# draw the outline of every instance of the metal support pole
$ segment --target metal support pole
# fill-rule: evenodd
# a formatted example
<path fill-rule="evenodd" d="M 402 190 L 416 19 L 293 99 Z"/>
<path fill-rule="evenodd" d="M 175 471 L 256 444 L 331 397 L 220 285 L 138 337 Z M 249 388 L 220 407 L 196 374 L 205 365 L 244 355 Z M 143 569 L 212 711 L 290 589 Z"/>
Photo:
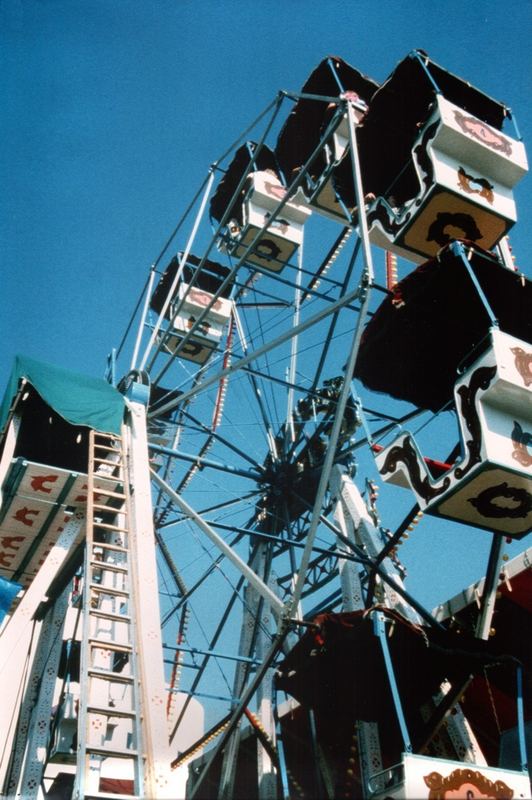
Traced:
<path fill-rule="evenodd" d="M 201 220 L 203 216 L 210 193 L 215 173 L 211 170 L 202 199 L 198 213 L 194 222 L 193 228 L 180 261 L 179 267 L 177 271 L 160 314 L 147 346 L 139 368 L 140 370 L 144 369 L 151 349 L 156 339 L 168 308 L 174 295 L 180 278 L 189 255 Z"/>
<path fill-rule="evenodd" d="M 368 281 L 371 286 L 374 280 L 374 272 L 365 207 L 365 200 L 362 182 L 362 176 L 356 137 L 356 120 L 354 114 L 354 108 L 352 102 L 348 100 L 346 102 L 347 114 L 349 125 L 349 132 L 350 150 L 353 172 L 355 195 L 358 211 L 358 221 L 359 233 L 362 244 L 364 255 L 364 261 L 367 272 Z"/>
<path fill-rule="evenodd" d="M 274 660 L 282 646 L 289 629 L 285 627 L 277 633 L 271 647 L 266 656 L 263 663 L 257 672 L 253 681 L 249 684 L 231 718 L 229 725 L 221 736 L 215 748 L 211 751 L 209 760 L 205 766 L 195 786 L 190 795 L 189 800 L 194 800 L 194 798 L 198 798 L 198 794 L 210 768 L 220 751 L 224 748 L 229 737 L 238 723 L 244 711 Z"/>
<path fill-rule="evenodd" d="M 295 433 L 293 419 L 294 389 L 292 387 L 295 383 L 298 352 L 298 337 L 296 334 L 291 341 L 290 365 L 287 378 L 289 385 L 287 396 L 287 412 L 285 430 L 285 451 L 288 450 L 289 444 L 295 442 Z M 296 277 L 296 286 L 294 296 L 294 306 L 293 327 L 297 327 L 300 321 L 301 299 L 301 283 L 303 260 L 303 244 L 301 244 L 298 251 L 298 267 Z"/>
<path fill-rule="evenodd" d="M 241 627 L 239 647 L 239 654 L 244 656 L 251 657 L 257 645 L 262 617 L 265 609 L 262 597 L 249 583 L 244 589 L 244 609 Z M 230 800 L 234 793 L 234 786 L 240 741 L 240 732 L 237 727 L 224 753 L 218 796 L 219 800 Z M 260 542 L 254 551 L 250 564 L 253 570 L 262 580 L 266 581 L 269 570 L 268 544 Z M 233 695 L 236 699 L 241 696 L 246 684 L 249 673 L 249 664 L 242 662 L 237 665 L 234 677 L 233 688 Z"/>
<path fill-rule="evenodd" d="M 229 464 L 220 462 L 207 458 L 192 454 L 185 453 L 179 450 L 153 444 L 149 444 L 150 451 L 168 456 L 196 464 L 200 467 L 207 467 L 219 470 L 228 473 L 234 474 L 256 481 L 260 480 L 262 474 L 259 470 L 255 471 L 239 469 Z"/>
<path fill-rule="evenodd" d="M 157 588 L 157 570 L 152 508 L 145 407 L 139 402 L 128 402 L 130 413 L 130 424 L 126 429 L 128 436 L 129 474 L 127 478 L 134 487 L 131 497 L 131 533 L 130 552 L 132 564 L 131 595 L 135 609 L 138 649 L 136 656 L 139 672 L 139 688 L 142 712 L 142 734 L 144 750 L 146 782 L 146 794 L 154 800 L 175 800 L 176 794 L 175 775 L 170 769 L 171 755 L 169 740 L 169 728 L 166 716 L 166 685 L 164 672 L 160 616 Z"/>
<path fill-rule="evenodd" d="M 342 496 L 342 488 L 345 477 L 337 466 L 331 482 L 331 490 L 337 497 L 335 512 L 336 521 L 343 534 L 343 539 L 338 538 L 338 548 L 344 550 L 345 554 L 338 561 L 338 567 L 340 576 L 342 603 L 342 612 L 348 612 L 365 609 L 361 576 L 362 569 L 360 563 L 355 563 L 350 552 L 346 549 L 345 540 L 356 546 L 356 537 L 357 519 L 350 513 L 345 500 Z M 378 727 L 376 722 L 357 720 L 356 726 L 357 732 L 361 778 L 363 786 L 367 786 L 373 774 L 381 771 L 383 767 Z M 363 568 L 367 575 L 369 570 L 366 564 Z"/>
<path fill-rule="evenodd" d="M 336 454 L 336 448 L 346 405 L 351 391 L 350 386 L 358 353 L 358 349 L 368 308 L 370 293 L 374 277 L 374 273 L 366 218 L 360 166 L 355 130 L 356 124 L 352 106 L 348 100 L 346 104 L 349 124 L 350 147 L 358 212 L 360 235 L 362 242 L 364 257 L 364 272 L 357 293 L 362 295 L 361 307 L 354 332 L 344 377 L 344 382 L 338 401 L 331 433 L 317 492 L 307 538 L 307 546 L 304 552 L 297 578 L 292 599 L 287 607 L 288 616 L 291 616 L 299 601 L 302 592 L 312 548 L 319 524 L 321 508 Z M 343 299 L 349 298 L 352 293 L 348 293 Z"/>
<path fill-rule="evenodd" d="M 450 249 L 453 254 L 460 257 L 483 305 L 489 318 L 491 327 L 497 328 L 499 327 L 499 323 L 484 292 L 481 287 L 479 282 L 466 255 L 465 246 L 460 242 L 455 241 L 450 244 Z"/>
<path fill-rule="evenodd" d="M 480 612 L 476 628 L 476 636 L 481 639 L 486 640 L 489 638 L 492 619 L 495 607 L 496 595 L 499 579 L 499 575 L 502 563 L 504 543 L 504 538 L 502 534 L 494 532 L 492 542 L 482 597 Z"/>
<path fill-rule="evenodd" d="M 308 721 L 310 733 L 311 751 L 314 770 L 315 792 L 314 797 L 317 800 L 323 796 L 324 790 L 322 778 L 320 770 L 319 749 L 317 738 L 317 731 L 315 714 L 313 709 L 309 708 L 307 712 Z"/>
<path fill-rule="evenodd" d="M 521 665 L 519 664 L 516 671 L 517 685 L 517 725 L 519 746 L 520 762 L 521 771 L 526 772 L 528 768 L 528 761 L 525 737 L 524 717 L 523 694 L 523 673 Z"/>
<path fill-rule="evenodd" d="M 133 353 L 130 365 L 130 370 L 136 369 L 136 365 L 144 328 L 146 321 L 149 308 L 149 303 L 152 291 L 156 273 L 154 265 L 150 272 L 148 284 L 146 290 L 142 316 L 140 321 Z"/>
<path fill-rule="evenodd" d="M 279 765 L 279 773 L 281 788 L 282 800 L 290 800 L 290 793 L 288 779 L 288 775 L 286 763 L 286 758 L 284 750 L 284 744 L 280 733 L 281 727 L 279 721 L 277 724 L 278 729 L 277 740 L 277 745 Z"/>
<path fill-rule="evenodd" d="M 406 753 L 412 753 L 412 747 L 406 723 L 399 693 L 387 640 L 384 617 L 382 613 L 378 612 L 373 614 L 373 622 L 375 635 L 379 638 L 382 650 L 396 713 Z"/>

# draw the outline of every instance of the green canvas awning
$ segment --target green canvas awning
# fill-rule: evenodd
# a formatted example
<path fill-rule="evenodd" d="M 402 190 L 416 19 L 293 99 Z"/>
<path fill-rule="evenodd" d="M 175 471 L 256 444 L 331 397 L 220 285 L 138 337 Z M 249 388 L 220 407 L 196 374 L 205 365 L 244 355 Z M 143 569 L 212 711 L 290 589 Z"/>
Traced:
<path fill-rule="evenodd" d="M 124 412 L 124 397 L 112 386 L 102 379 L 94 378 L 22 356 L 17 356 L 0 410 L 0 432 L 4 427 L 14 398 L 19 388 L 21 379 L 25 379 L 54 411 L 72 425 L 85 426 L 101 432 L 119 434 Z"/>

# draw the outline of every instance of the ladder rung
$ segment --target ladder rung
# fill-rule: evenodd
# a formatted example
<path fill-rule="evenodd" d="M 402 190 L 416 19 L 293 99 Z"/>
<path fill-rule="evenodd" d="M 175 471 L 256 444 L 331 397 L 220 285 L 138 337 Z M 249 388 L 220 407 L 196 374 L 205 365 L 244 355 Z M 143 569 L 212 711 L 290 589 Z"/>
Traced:
<path fill-rule="evenodd" d="M 127 564 L 123 565 L 117 564 L 110 562 L 104 562 L 97 559 L 91 559 L 90 564 L 93 568 L 115 573 L 128 574 L 128 568 Z"/>
<path fill-rule="evenodd" d="M 117 532 L 128 533 L 129 529 L 121 526 L 114 525 L 110 523 L 99 522 L 93 521 L 93 527 L 101 528 Z"/>
<path fill-rule="evenodd" d="M 99 450 L 103 449 L 107 451 L 118 452 L 120 452 L 120 449 L 103 443 L 99 444 L 95 442 L 94 443 L 94 450 L 98 449 Z"/>
<path fill-rule="evenodd" d="M 113 512 L 117 514 L 126 514 L 126 495 L 123 493 L 110 490 L 103 488 L 95 488 L 93 492 L 94 497 L 92 501 L 93 508 L 98 509 L 106 513 Z M 99 502 L 99 497 L 109 498 L 110 502 L 114 500 L 119 502 L 121 506 L 115 506 L 108 503 L 106 504 Z M 98 499 L 95 499 L 97 495 Z"/>
<path fill-rule="evenodd" d="M 100 460 L 97 465 L 93 465 L 94 469 L 90 470 L 92 474 L 93 480 L 99 479 L 119 481 L 123 480 L 122 476 L 117 473 L 117 468 L 122 471 L 122 465 L 104 460 Z"/>
<path fill-rule="evenodd" d="M 88 588 L 92 591 L 100 593 L 107 594 L 115 596 L 122 596 L 129 597 L 130 593 L 129 589 L 117 589 L 113 587 L 106 587 L 103 585 L 94 583 L 90 583 Z"/>
<path fill-rule="evenodd" d="M 128 548 L 122 545 L 118 545 L 110 543 L 93 541 L 93 546 L 101 547 L 103 550 L 107 550 L 119 553 L 123 553 L 128 554 Z"/>
<path fill-rule="evenodd" d="M 100 755 L 107 757 L 111 757 L 131 759 L 137 759 L 139 755 L 138 750 L 120 750 L 114 749 L 104 746 L 87 745 L 86 748 L 87 754 Z"/>
<path fill-rule="evenodd" d="M 97 451 L 104 451 L 113 453 L 118 455 L 122 455 L 123 447 L 116 447 L 102 442 L 101 444 L 94 443 L 91 452 L 92 458 L 97 457 Z"/>
<path fill-rule="evenodd" d="M 93 432 L 94 438 L 94 442 L 99 439 L 117 441 L 122 442 L 122 435 L 118 433 L 105 432 L 101 432 L 94 430 Z"/>
<path fill-rule="evenodd" d="M 108 512 L 113 512 L 117 513 L 126 514 L 128 510 L 122 507 L 120 508 L 104 504 L 93 502 L 92 507 L 97 510 Z M 97 490 L 95 490 L 94 494 L 98 494 Z"/>
<path fill-rule="evenodd" d="M 124 497 L 124 494 L 113 494 L 111 491 L 97 485 L 96 486 L 96 481 L 112 481 L 116 484 L 123 485 L 123 480 L 119 477 L 115 475 L 110 475 L 102 473 L 94 473 L 93 475 L 95 483 L 93 487 L 93 493 L 102 494 L 108 496 Z"/>
<path fill-rule="evenodd" d="M 133 684 L 135 680 L 133 676 L 101 669 L 89 667 L 88 672 L 89 677 L 105 680 L 115 683 L 124 683 Z"/>
<path fill-rule="evenodd" d="M 90 609 L 90 615 L 96 617 L 100 619 L 106 619 L 111 621 L 122 622 L 127 624 L 131 624 L 131 617 L 127 615 L 122 615 L 117 613 L 105 612 L 98 609 Z"/>
<path fill-rule="evenodd" d="M 127 711 L 108 706 L 98 706 L 89 704 L 87 707 L 87 713 L 92 714 L 97 714 L 110 717 L 133 718 L 136 716 L 136 712 L 132 709 Z"/>
<path fill-rule="evenodd" d="M 121 458 L 111 460 L 107 457 L 103 457 L 93 456 L 93 465 L 97 465 L 100 466 L 105 465 L 109 467 L 113 467 L 113 469 L 118 467 L 122 467 L 122 462 Z M 94 474 L 98 474 L 97 470 L 92 470 Z M 120 455 L 118 451 L 116 455 Z"/>
<path fill-rule="evenodd" d="M 89 643 L 91 646 L 99 649 L 115 651 L 115 652 L 130 653 L 132 652 L 132 645 L 124 645 L 111 641 L 107 640 L 103 640 L 90 637 L 89 639 Z"/>

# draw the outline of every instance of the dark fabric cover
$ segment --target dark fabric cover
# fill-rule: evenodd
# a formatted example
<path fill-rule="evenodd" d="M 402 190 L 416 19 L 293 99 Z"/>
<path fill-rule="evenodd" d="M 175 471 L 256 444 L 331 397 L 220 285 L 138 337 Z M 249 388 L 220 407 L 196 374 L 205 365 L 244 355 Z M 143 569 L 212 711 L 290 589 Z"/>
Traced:
<path fill-rule="evenodd" d="M 238 197 L 233 201 L 233 197 L 240 181 L 249 166 L 251 160 L 257 149 L 257 144 L 253 142 L 247 142 L 237 150 L 234 157 L 211 199 L 210 206 L 210 216 L 220 223 L 228 207 L 230 209 L 227 219 L 236 218 L 241 224 L 242 220 L 242 196 Z M 270 168 L 277 176 L 278 172 L 277 162 L 273 152 L 267 145 L 263 145 L 258 152 L 252 171 L 264 171 Z M 247 187 L 243 186 L 241 194 L 244 194 Z"/>
<path fill-rule="evenodd" d="M 526 722 L 532 720 L 532 572 L 525 556 L 522 570 L 507 580 L 499 583 L 490 639 L 492 646 L 499 652 L 513 653 L 524 666 L 524 714 Z M 515 696 L 516 688 L 516 676 L 497 669 L 488 671 L 489 685 L 485 676 L 477 676 L 468 689 L 462 706 L 468 720 L 472 724 L 483 752 L 490 763 L 497 763 L 499 756 L 499 743 L 501 731 L 508 731 L 517 725 Z M 453 621 L 473 634 L 478 618 L 478 607 L 473 599 L 469 604 L 453 612 Z M 446 619 L 444 624 L 449 624 L 450 620 Z"/>
<path fill-rule="evenodd" d="M 395 305 L 393 297 L 387 297 L 370 320 L 363 334 L 354 374 L 369 388 L 409 402 L 419 407 L 437 411 L 452 400 L 458 367 L 487 336 L 489 329 L 489 317 L 461 258 L 453 253 L 453 245 L 447 245 L 437 257 L 421 265 L 397 284 L 394 298 L 401 298 L 405 305 Z M 532 282 L 504 267 L 494 255 L 471 246 L 471 266 L 498 320 L 502 331 L 532 343 Z"/>
<path fill-rule="evenodd" d="M 371 99 L 368 111 L 357 133 L 362 173 L 364 192 L 386 197 L 393 195 L 394 205 L 400 205 L 417 194 L 419 185 L 411 159 L 411 151 L 420 129 L 430 115 L 436 96 L 436 90 L 428 75 L 427 71 L 445 98 L 470 114 L 498 129 L 502 128 L 506 112 L 505 106 L 489 97 L 462 79 L 446 71 L 423 54 L 426 70 L 414 52 L 401 61 Z M 354 205 L 354 192 L 352 180 L 350 159 L 345 158 L 336 171 L 335 187 L 348 207 Z"/>
<path fill-rule="evenodd" d="M 316 147 L 335 109 L 328 109 L 328 103 L 320 100 L 298 99 L 280 132 L 275 150 L 279 165 L 288 183 L 294 176 L 294 172 L 306 162 Z M 354 91 L 367 104 L 378 88 L 378 83 L 367 77 L 337 56 L 329 56 L 321 61 L 307 79 L 301 90 L 301 94 L 312 94 L 327 97 L 337 97 L 344 91 Z"/>
<path fill-rule="evenodd" d="M 205 259 L 201 271 L 194 282 L 194 286 L 209 293 L 214 294 L 230 272 L 228 268 L 216 262 Z M 150 306 L 157 314 L 161 312 L 179 267 L 182 253 L 178 253 L 167 266 L 159 281 L 150 300 Z M 191 283 L 201 259 L 193 254 L 189 254 L 182 273 L 182 278 L 185 283 Z M 233 283 L 229 283 L 220 296 L 229 297 Z M 167 316 L 171 313 L 167 310 Z"/>
<path fill-rule="evenodd" d="M 85 473 L 87 469 L 89 428 L 103 433 L 120 434 L 125 407 L 124 398 L 115 388 L 105 381 L 70 371 L 21 356 L 17 356 L 0 412 L 0 430 L 5 426 L 12 405 L 18 393 L 22 379 L 27 380 L 24 392 L 18 401 L 17 410 L 21 417 L 21 422 L 13 458 L 21 457 L 34 462 Z M 0 441 L 0 453 L 5 442 Z"/>
<path fill-rule="evenodd" d="M 86 426 L 102 432 L 119 434 L 124 412 L 124 398 L 115 388 L 102 379 L 93 378 L 23 356 L 17 356 L 0 411 L 0 431 L 6 422 L 11 404 L 17 393 L 21 379 L 26 379 L 34 388 L 46 404 L 71 425 Z"/>
<path fill-rule="evenodd" d="M 315 710 L 320 728 L 328 738 L 339 725 L 353 726 L 356 719 L 379 722 L 386 751 L 400 747 L 395 712 L 380 642 L 373 629 L 373 618 L 362 611 L 337 614 L 323 614 L 314 619 L 316 629 L 307 631 L 278 668 L 277 686 L 298 700 L 304 708 Z M 382 608 L 382 612 L 393 622 L 393 627 L 387 625 L 387 638 L 402 705 L 410 735 L 414 743 L 423 737 L 424 722 L 420 708 L 439 692 L 440 684 L 447 679 L 458 692 L 471 675 L 483 675 L 486 667 L 491 671 L 502 670 L 514 674 L 516 662 L 511 656 L 496 653 L 490 643 L 474 639 L 466 634 L 413 625 L 395 612 Z"/>

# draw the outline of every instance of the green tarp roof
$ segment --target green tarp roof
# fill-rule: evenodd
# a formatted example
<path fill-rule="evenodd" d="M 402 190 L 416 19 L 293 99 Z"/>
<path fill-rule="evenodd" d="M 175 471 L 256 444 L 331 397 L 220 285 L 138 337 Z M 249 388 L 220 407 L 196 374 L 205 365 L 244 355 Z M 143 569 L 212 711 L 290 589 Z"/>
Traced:
<path fill-rule="evenodd" d="M 0 409 L 0 432 L 4 428 L 12 402 L 18 390 L 21 379 L 26 379 L 51 408 L 71 424 L 85 426 L 101 432 L 119 434 L 124 412 L 124 397 L 113 387 L 102 379 L 93 378 L 23 356 L 16 356 L 14 366 Z"/>

